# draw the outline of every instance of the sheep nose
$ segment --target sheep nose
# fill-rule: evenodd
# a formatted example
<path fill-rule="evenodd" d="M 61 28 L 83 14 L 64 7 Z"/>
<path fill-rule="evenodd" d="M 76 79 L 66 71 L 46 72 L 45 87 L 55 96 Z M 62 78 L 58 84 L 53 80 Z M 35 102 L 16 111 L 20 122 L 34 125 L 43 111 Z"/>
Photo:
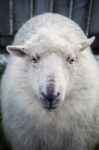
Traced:
<path fill-rule="evenodd" d="M 60 94 L 59 92 L 56 93 L 48 91 L 46 94 L 43 92 L 41 93 L 44 100 L 46 101 L 46 100 L 50 103 L 51 103 L 59 98 Z"/>

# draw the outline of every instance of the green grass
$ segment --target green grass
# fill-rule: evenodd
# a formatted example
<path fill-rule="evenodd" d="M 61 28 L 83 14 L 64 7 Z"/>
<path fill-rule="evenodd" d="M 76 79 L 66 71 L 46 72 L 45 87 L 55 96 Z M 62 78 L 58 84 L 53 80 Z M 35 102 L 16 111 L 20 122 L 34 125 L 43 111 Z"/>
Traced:
<path fill-rule="evenodd" d="M 99 150 L 99 144 L 98 144 L 95 149 L 95 150 Z"/>
<path fill-rule="evenodd" d="M 7 142 L 4 135 L 2 125 L 0 121 L 0 150 L 11 150 L 10 146 Z"/>

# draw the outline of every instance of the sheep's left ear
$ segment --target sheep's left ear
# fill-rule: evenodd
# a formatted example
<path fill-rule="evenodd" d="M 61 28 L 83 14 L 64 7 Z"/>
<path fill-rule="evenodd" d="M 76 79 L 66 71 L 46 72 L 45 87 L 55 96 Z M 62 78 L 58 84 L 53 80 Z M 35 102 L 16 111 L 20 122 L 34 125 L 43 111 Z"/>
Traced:
<path fill-rule="evenodd" d="M 25 50 L 24 46 L 20 45 L 8 45 L 10 46 L 6 46 L 6 48 L 9 54 L 10 53 L 12 55 L 14 55 L 20 57 L 24 56 L 25 54 Z"/>
<path fill-rule="evenodd" d="M 84 50 L 85 49 L 89 46 L 92 46 L 90 45 L 94 42 L 95 38 L 94 36 L 90 38 L 85 41 L 82 41 L 80 44 L 80 51 Z"/>

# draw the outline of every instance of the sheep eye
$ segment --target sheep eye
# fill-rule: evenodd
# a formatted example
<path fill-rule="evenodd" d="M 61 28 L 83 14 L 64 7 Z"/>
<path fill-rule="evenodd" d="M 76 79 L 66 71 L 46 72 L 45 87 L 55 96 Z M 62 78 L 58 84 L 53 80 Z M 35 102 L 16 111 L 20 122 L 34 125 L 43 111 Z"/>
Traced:
<path fill-rule="evenodd" d="M 32 59 L 34 63 L 38 63 L 38 62 L 40 58 L 37 54 L 35 58 L 34 56 Z"/>

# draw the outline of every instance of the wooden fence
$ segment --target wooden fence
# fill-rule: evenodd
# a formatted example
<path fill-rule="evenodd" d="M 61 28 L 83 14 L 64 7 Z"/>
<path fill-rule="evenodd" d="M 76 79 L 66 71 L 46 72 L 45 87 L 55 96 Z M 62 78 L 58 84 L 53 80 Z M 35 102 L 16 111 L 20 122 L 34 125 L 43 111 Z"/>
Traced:
<path fill-rule="evenodd" d="M 5 52 L 5 46 L 11 43 L 13 39 L 15 34 L 24 22 L 33 16 L 40 14 L 44 12 L 50 12 L 59 13 L 69 17 L 77 22 L 85 32 L 89 36 L 93 34 L 99 33 L 99 28 L 97 28 L 97 26 L 99 27 L 99 23 L 98 18 L 95 17 L 95 15 L 92 15 L 94 11 L 95 12 L 97 13 L 97 10 L 99 5 L 99 1 L 97 0 L 0 0 L 0 53 Z"/>

